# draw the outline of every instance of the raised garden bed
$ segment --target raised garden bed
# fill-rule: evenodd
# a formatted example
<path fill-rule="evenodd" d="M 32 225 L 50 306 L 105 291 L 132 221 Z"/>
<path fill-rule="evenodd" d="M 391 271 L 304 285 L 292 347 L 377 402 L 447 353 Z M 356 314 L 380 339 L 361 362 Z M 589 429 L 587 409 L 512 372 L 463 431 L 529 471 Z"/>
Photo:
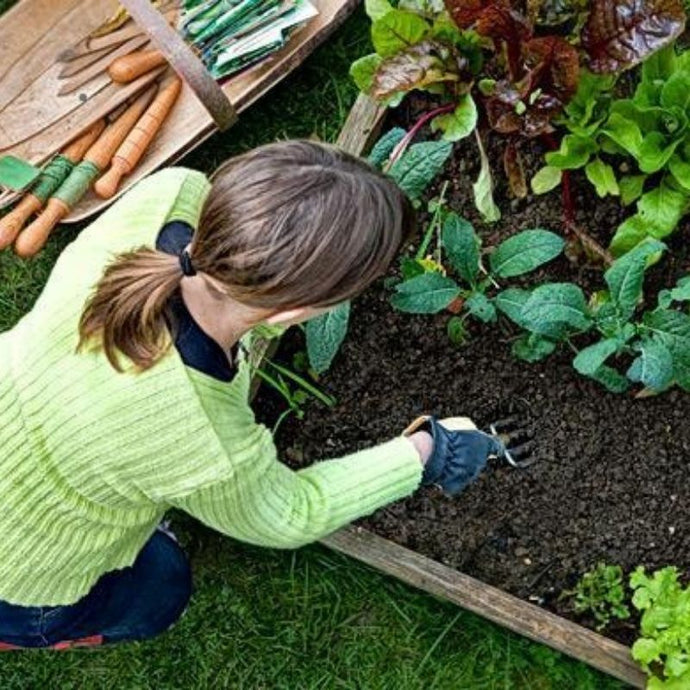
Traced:
<path fill-rule="evenodd" d="M 394 312 L 388 303 L 389 293 L 382 281 L 353 304 L 350 332 L 333 367 L 318 383 L 338 399 L 333 409 L 311 404 L 304 420 L 286 419 L 276 437 L 283 458 L 294 467 L 359 449 L 396 435 L 419 411 L 471 415 L 480 425 L 491 420 L 509 400 L 526 400 L 539 427 L 537 462 L 527 471 L 493 465 L 476 484 L 457 498 L 447 498 L 430 489 L 382 510 L 358 525 L 326 538 L 323 543 L 438 596 L 449 599 L 504 626 L 586 662 L 636 687 L 644 687 L 645 677 L 629 655 L 633 625 L 614 629 L 610 639 L 566 618 L 573 616 L 555 600 L 557 594 L 600 558 L 632 564 L 682 562 L 668 528 L 673 525 L 677 543 L 682 545 L 684 517 L 674 510 L 669 496 L 682 505 L 683 442 L 687 451 L 690 435 L 681 429 L 683 394 L 643 402 L 617 397 L 576 376 L 564 361 L 529 366 L 511 359 L 508 337 L 483 337 L 480 327 L 460 350 L 449 343 L 443 326 L 449 315 L 419 318 Z M 339 142 L 352 150 L 361 150 L 385 115 L 363 96 L 353 110 Z M 510 202 L 506 202 L 506 233 L 524 225 L 531 214 L 548 212 L 549 201 L 528 202 L 511 218 Z M 260 391 L 256 406 L 264 422 L 274 423 L 285 404 L 266 387 Z M 285 336 L 275 358 L 290 365 L 294 354 L 304 348 L 303 335 L 297 330 Z M 472 215 L 463 198 L 463 174 L 453 204 Z M 453 164 L 473 168 L 472 160 L 458 147 Z M 566 261 L 548 269 L 570 271 Z M 660 558 L 652 542 L 666 550 Z"/>

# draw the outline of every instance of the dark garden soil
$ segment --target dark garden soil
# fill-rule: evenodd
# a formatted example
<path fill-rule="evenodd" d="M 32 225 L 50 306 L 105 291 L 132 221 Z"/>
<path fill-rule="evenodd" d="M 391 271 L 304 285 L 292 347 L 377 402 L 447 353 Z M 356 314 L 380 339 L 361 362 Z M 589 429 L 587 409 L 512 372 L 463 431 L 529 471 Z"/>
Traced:
<path fill-rule="evenodd" d="M 479 579 L 588 625 L 591 621 L 573 616 L 559 596 L 600 560 L 621 565 L 626 572 L 641 564 L 654 568 L 671 564 L 690 568 L 690 421 L 690 396 L 676 389 L 654 398 L 636 399 L 631 395 L 615 395 L 577 374 L 570 364 L 574 353 L 563 348 L 542 363 L 530 364 L 512 358 L 509 346 L 516 333 L 510 324 L 472 325 L 470 342 L 460 347 L 450 344 L 445 332 L 450 314 L 415 316 L 395 312 L 388 302 L 389 292 L 382 281 L 353 303 L 349 335 L 331 370 L 318 383 L 339 401 L 332 410 L 312 402 L 303 421 L 287 419 L 276 437 L 285 461 L 295 467 L 358 450 L 398 434 L 417 414 L 468 415 L 482 428 L 503 414 L 510 401 L 522 401 L 537 432 L 536 464 L 522 471 L 494 461 L 475 483 L 458 497 L 449 498 L 427 488 L 408 499 L 383 509 L 361 523 L 374 532 Z M 473 221 L 487 248 L 519 230 L 538 227 L 561 231 L 561 193 L 510 201 L 501 167 L 502 140 L 490 138 L 489 151 L 503 220 L 490 227 L 479 220 L 471 196 L 471 183 L 478 174 L 478 154 L 473 139 L 462 141 L 432 195 L 437 194 L 442 180 L 449 180 L 450 207 Z M 578 222 L 605 245 L 625 214 L 615 202 L 599 200 L 582 176 L 572 177 Z M 647 276 L 647 288 L 669 285 L 690 268 L 690 229 L 686 225 L 671 239 L 669 256 Z M 567 280 L 579 283 L 587 294 L 603 287 L 602 270 L 583 258 L 576 264 L 563 257 L 548 265 L 535 281 Z M 256 402 L 262 419 L 270 424 L 285 405 L 264 389 Z M 277 358 L 291 365 L 294 353 L 304 347 L 301 332 L 294 330 L 283 341 Z M 521 147 L 529 176 L 539 167 L 543 151 L 536 142 Z M 606 633 L 628 644 L 634 639 L 634 622 L 613 625 Z"/>

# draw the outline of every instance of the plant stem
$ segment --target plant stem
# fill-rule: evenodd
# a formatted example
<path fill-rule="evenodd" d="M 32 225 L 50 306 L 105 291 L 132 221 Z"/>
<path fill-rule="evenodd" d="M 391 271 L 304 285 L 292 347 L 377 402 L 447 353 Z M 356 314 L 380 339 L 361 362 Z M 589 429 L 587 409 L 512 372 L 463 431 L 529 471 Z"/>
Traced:
<path fill-rule="evenodd" d="M 396 146 L 392 152 L 387 163 L 383 167 L 383 171 L 387 172 L 392 166 L 403 154 L 421 128 L 430 120 L 439 115 L 450 112 L 458 106 L 454 102 L 437 108 L 424 114 L 413 126 Z"/>
<path fill-rule="evenodd" d="M 439 195 L 438 204 L 423 238 L 422 242 L 419 247 L 415 255 L 415 259 L 423 259 L 425 256 L 434 234 L 440 219 L 441 210 L 445 202 L 445 196 L 447 189 L 448 181 L 445 181 Z"/>

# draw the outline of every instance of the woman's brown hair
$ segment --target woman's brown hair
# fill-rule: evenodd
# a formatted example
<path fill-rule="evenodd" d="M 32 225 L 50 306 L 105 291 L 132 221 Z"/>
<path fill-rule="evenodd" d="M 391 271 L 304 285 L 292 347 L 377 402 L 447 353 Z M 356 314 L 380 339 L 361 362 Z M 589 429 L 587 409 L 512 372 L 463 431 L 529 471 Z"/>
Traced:
<path fill-rule="evenodd" d="M 220 282 L 229 296 L 246 306 L 277 311 L 301 307 L 329 307 L 355 296 L 386 270 L 413 226 L 414 213 L 407 198 L 391 180 L 364 161 L 332 146 L 305 141 L 290 141 L 263 146 L 227 161 L 216 172 L 189 250 L 194 269 Z M 148 248 L 142 248 L 121 255 L 107 266 L 80 319 L 80 348 L 93 339 L 119 371 L 118 350 L 143 369 L 151 367 L 170 346 L 167 317 L 169 301 L 178 290 L 184 275 L 178 257 Z"/>

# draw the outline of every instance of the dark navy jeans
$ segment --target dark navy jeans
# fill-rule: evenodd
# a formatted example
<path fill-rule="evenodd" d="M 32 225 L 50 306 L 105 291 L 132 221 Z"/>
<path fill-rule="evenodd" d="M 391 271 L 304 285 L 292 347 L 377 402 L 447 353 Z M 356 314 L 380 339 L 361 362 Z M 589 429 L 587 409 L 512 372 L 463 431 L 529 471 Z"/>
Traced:
<path fill-rule="evenodd" d="M 155 636 L 168 628 L 180 617 L 187 605 L 191 594 L 191 571 L 185 555 L 174 539 L 158 529 L 145 545 L 132 566 L 104 575 L 84 598 L 72 605 L 52 607 L 23 607 L 0 602 L 0 642 L 3 646 L 32 647 L 68 646 L 75 641 L 93 644 L 130 640 L 139 640 Z"/>

